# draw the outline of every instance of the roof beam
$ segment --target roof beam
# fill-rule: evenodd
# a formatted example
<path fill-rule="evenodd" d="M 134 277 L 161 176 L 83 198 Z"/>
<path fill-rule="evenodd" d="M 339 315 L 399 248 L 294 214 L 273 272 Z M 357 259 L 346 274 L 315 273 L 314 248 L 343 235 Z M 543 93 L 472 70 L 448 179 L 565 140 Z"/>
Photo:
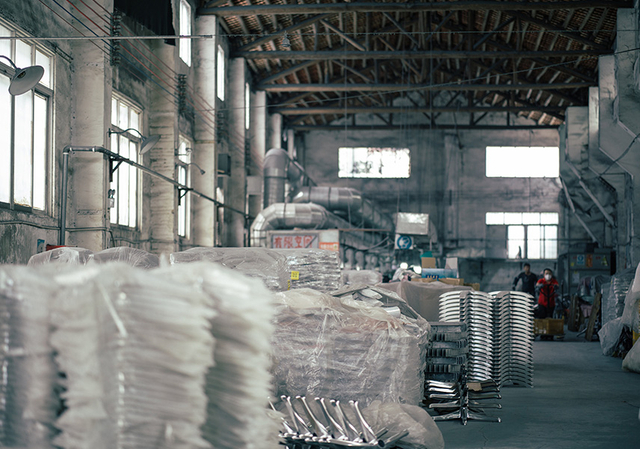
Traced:
<path fill-rule="evenodd" d="M 355 59 L 459 59 L 507 58 L 514 59 L 525 58 L 529 59 L 540 58 L 591 56 L 598 56 L 612 54 L 613 50 L 565 50 L 543 51 L 522 51 L 506 50 L 500 51 L 452 51 L 444 50 L 422 51 L 319 51 L 248 51 L 236 52 L 233 56 L 251 59 L 312 60 Z"/>
<path fill-rule="evenodd" d="M 325 20 L 321 20 L 320 23 L 330 30 L 333 31 L 340 36 L 343 40 L 347 42 L 357 49 L 361 51 L 365 51 L 366 50 L 365 46 L 361 44 L 357 41 L 349 36 L 340 29 L 329 22 Z"/>
<path fill-rule="evenodd" d="M 269 92 L 337 92 L 352 91 L 356 90 L 370 92 L 387 91 L 391 92 L 400 91 L 414 91 L 418 90 L 437 91 L 483 91 L 490 90 L 492 91 L 537 90 L 570 89 L 582 88 L 592 86 L 592 83 L 584 82 L 575 82 L 571 83 L 563 83 L 547 84 L 545 83 L 535 84 L 461 84 L 453 83 L 441 85 L 419 84 L 415 85 L 397 84 L 347 84 L 343 83 L 327 84 L 261 84 L 257 86 L 257 90 L 263 90 Z M 359 76 L 366 78 L 365 74 L 358 73 Z"/>
<path fill-rule="evenodd" d="M 508 14 L 521 20 L 533 24 L 557 34 L 589 46 L 596 49 L 607 50 L 606 46 L 595 42 L 585 37 L 581 36 L 579 32 L 574 32 L 566 30 L 559 26 L 533 17 L 528 13 L 516 11 L 507 11 Z"/>
<path fill-rule="evenodd" d="M 264 14 L 314 14 L 360 12 L 400 12 L 411 13 L 427 11 L 478 10 L 524 10 L 528 11 L 541 10 L 575 9 L 596 7 L 617 8 L 633 8 L 633 1 L 605 0 L 588 0 L 541 2 L 466 0 L 458 0 L 460 1 L 408 3 L 382 3 L 370 2 L 336 3 L 295 4 L 273 5 L 257 5 L 201 8 L 196 11 L 200 15 L 235 16 L 246 16 Z"/>
<path fill-rule="evenodd" d="M 331 114 L 346 114 L 405 113 L 429 113 L 434 112 L 439 113 L 468 112 L 507 112 L 516 113 L 533 111 L 546 112 L 564 112 L 567 107 L 547 106 L 537 106 L 533 105 L 529 106 L 468 107 L 456 106 L 447 107 L 431 106 L 410 108 L 400 107 L 355 107 L 348 105 L 340 107 L 317 107 L 301 108 L 293 107 L 273 108 L 271 112 L 275 112 L 285 115 L 308 115 Z"/>
<path fill-rule="evenodd" d="M 310 125 L 287 125 L 287 128 L 296 131 L 345 131 L 346 128 L 349 131 L 371 131 L 421 129 L 447 129 L 470 130 L 530 130 L 557 129 L 560 125 L 479 125 L 447 124 L 414 124 L 408 125 L 405 124 L 401 125 L 346 125 L 322 125 L 318 126 Z"/>
<path fill-rule="evenodd" d="M 305 27 L 310 26 L 317 22 L 330 16 L 330 14 L 320 14 L 322 15 L 317 15 L 290 26 L 280 31 L 276 34 L 273 34 L 262 37 L 239 48 L 238 51 L 248 51 L 270 42 L 281 36 L 285 33 L 291 33 Z"/>

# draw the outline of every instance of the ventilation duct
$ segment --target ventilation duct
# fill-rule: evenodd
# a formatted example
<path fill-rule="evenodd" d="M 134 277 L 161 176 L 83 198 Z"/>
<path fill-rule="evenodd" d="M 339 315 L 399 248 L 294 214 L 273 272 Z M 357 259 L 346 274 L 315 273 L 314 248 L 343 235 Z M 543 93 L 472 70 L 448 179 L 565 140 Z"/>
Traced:
<path fill-rule="evenodd" d="M 385 230 L 392 233 L 395 227 L 392 219 L 388 216 L 379 212 L 369 200 L 363 198 L 361 193 L 355 189 L 343 187 L 302 187 L 293 199 L 293 203 L 311 203 L 318 204 L 332 212 L 339 212 L 344 215 L 347 220 L 354 224 L 360 223 L 366 227 Z"/>
<path fill-rule="evenodd" d="M 285 150 L 273 148 L 266 153 L 263 163 L 264 189 L 264 201 L 263 206 L 266 210 L 270 205 L 277 203 L 284 203 L 285 199 L 285 183 L 287 179 L 287 174 L 291 160 Z"/>
<path fill-rule="evenodd" d="M 306 204 L 292 203 L 275 203 L 264 209 L 256 218 L 251 227 L 251 247 L 267 247 L 267 232 L 274 230 L 287 230 L 296 228 L 303 229 L 347 229 L 351 227 L 349 223 L 328 211 L 320 205 L 311 203 Z M 343 236 L 344 244 L 357 248 L 371 247 L 375 242 L 375 237 L 368 233 L 360 233 L 356 234 L 347 233 Z"/>

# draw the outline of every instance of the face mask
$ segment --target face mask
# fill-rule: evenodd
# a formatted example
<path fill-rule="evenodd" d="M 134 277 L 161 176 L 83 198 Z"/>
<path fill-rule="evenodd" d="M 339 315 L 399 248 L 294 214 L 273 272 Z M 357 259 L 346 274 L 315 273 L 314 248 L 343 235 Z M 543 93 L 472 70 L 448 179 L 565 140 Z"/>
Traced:
<path fill-rule="evenodd" d="M 550 274 L 545 274 L 544 277 L 546 281 L 550 281 L 552 277 Z"/>

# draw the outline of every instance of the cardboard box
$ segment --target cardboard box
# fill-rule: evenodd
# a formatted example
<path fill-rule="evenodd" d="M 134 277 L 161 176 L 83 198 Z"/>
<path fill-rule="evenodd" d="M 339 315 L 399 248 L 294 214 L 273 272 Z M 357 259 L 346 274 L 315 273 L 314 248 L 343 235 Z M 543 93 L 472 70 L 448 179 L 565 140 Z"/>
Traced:
<path fill-rule="evenodd" d="M 437 280 L 439 280 L 439 281 L 449 285 L 464 285 L 464 279 L 460 278 L 442 278 Z"/>
<path fill-rule="evenodd" d="M 413 282 L 417 282 L 428 283 L 436 281 L 438 279 L 432 278 L 423 278 L 415 276 L 411 279 Z"/>
<path fill-rule="evenodd" d="M 545 319 L 534 319 L 534 335 L 564 335 L 564 319 L 557 319 L 547 318 Z"/>
<path fill-rule="evenodd" d="M 466 283 L 462 285 L 467 286 L 472 288 L 472 289 L 476 291 L 480 291 L 480 284 L 478 283 Z"/>
<path fill-rule="evenodd" d="M 422 268 L 428 268 L 426 269 L 432 268 L 436 268 L 436 258 L 434 257 L 422 257 L 421 260 L 421 264 Z"/>

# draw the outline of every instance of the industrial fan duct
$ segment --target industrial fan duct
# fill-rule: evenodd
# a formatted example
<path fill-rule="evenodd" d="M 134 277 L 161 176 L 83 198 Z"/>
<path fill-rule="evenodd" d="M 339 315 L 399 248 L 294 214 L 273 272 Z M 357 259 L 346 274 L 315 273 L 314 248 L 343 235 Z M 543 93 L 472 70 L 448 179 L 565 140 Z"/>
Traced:
<path fill-rule="evenodd" d="M 345 235 L 345 244 L 357 248 L 373 246 L 380 242 L 383 234 L 394 231 L 394 224 L 391 218 L 375 209 L 371 202 L 362 198 L 362 194 L 355 189 L 339 187 L 299 187 L 304 176 L 302 168 L 295 162 L 290 159 L 288 153 L 281 149 L 270 149 L 265 156 L 263 168 L 264 180 L 264 209 L 256 218 L 251 227 L 251 246 L 267 246 L 267 231 L 299 228 L 304 229 L 340 229 L 359 228 L 380 229 L 381 233 L 362 232 L 358 233 L 349 233 Z M 285 203 L 288 181 L 293 192 L 291 203 Z"/>

